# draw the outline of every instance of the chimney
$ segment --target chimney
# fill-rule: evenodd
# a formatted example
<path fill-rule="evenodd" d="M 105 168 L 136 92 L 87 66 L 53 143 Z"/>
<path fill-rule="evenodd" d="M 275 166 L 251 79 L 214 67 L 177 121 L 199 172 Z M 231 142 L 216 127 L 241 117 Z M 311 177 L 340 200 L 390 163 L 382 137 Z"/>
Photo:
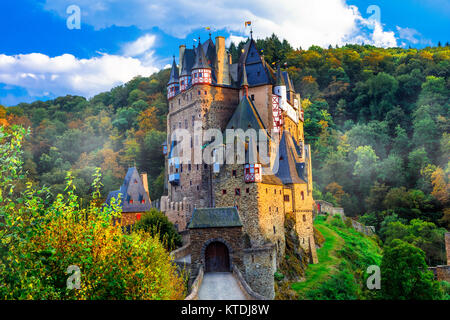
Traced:
<path fill-rule="evenodd" d="M 214 39 L 216 40 L 215 44 L 216 50 L 216 61 L 215 65 L 216 73 L 217 84 L 223 84 L 227 85 L 231 84 L 229 74 L 228 56 L 225 47 L 225 38 L 222 36 L 218 36 Z"/>
<path fill-rule="evenodd" d="M 450 265 L 450 232 L 446 232 L 448 233 L 445 233 L 445 243 L 446 249 L 447 261 L 447 265 Z"/>
<path fill-rule="evenodd" d="M 181 74 L 181 70 L 183 62 L 184 55 L 186 47 L 185 45 L 180 45 L 179 48 L 179 74 Z"/>
<path fill-rule="evenodd" d="M 141 180 L 143 184 L 143 186 L 148 196 L 149 196 L 148 181 L 147 173 L 144 172 L 140 174 Z M 150 197 L 149 198 L 150 200 Z"/>
<path fill-rule="evenodd" d="M 228 53 L 228 59 L 229 65 L 232 65 L 232 57 L 231 53 Z"/>

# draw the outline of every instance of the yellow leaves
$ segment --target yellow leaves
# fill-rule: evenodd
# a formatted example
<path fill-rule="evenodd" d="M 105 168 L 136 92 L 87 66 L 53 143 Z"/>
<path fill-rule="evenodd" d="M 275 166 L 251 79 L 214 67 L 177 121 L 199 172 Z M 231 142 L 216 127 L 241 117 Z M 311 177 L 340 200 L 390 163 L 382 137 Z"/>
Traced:
<path fill-rule="evenodd" d="M 433 54 L 431 52 L 425 51 L 420 51 L 419 56 L 423 59 L 431 61 L 433 61 Z"/>
<path fill-rule="evenodd" d="M 313 103 L 307 98 L 305 99 L 303 99 L 301 103 L 303 109 L 305 110 Z"/>
<path fill-rule="evenodd" d="M 322 130 L 325 130 L 328 126 L 328 122 L 324 120 L 320 120 L 319 123 L 319 124 L 322 128 Z"/>
<path fill-rule="evenodd" d="M 431 178 L 431 182 L 433 186 L 433 190 L 431 193 L 434 197 L 444 205 L 448 203 L 449 202 L 450 186 L 450 185 L 446 180 L 445 174 L 443 169 L 439 167 L 432 173 Z"/>
<path fill-rule="evenodd" d="M 139 129 L 143 131 L 145 133 L 153 129 L 157 129 L 158 125 L 157 111 L 158 111 L 156 107 L 150 107 L 143 111 L 142 111 L 138 118 Z"/>

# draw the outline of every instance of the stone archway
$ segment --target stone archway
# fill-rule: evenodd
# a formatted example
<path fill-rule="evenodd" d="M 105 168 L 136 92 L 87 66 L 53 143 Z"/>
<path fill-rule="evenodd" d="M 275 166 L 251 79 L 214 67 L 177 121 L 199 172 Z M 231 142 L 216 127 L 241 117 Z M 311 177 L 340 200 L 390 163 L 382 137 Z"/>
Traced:
<path fill-rule="evenodd" d="M 217 238 L 219 239 L 210 239 L 203 244 L 202 249 L 202 258 L 204 267 L 206 272 L 231 272 L 233 265 L 232 256 L 233 258 L 233 251 L 231 246 L 223 239 Z"/>
<path fill-rule="evenodd" d="M 226 245 L 219 241 L 215 241 L 210 243 L 205 250 L 205 272 L 226 272 L 230 271 L 230 260 L 229 251 Z"/>

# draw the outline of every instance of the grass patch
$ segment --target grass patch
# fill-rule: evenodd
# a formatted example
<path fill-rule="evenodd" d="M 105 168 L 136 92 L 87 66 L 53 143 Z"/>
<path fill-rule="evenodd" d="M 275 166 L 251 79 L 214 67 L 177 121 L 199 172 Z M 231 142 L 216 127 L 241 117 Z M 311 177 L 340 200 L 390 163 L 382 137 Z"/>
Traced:
<path fill-rule="evenodd" d="M 309 265 L 306 271 L 305 276 L 306 280 L 302 282 L 293 283 L 292 288 L 298 292 L 301 297 L 302 293 L 315 288 L 319 284 L 327 279 L 331 273 L 336 271 L 336 266 L 340 263 L 340 259 L 336 256 L 337 250 L 341 249 L 344 243 L 344 240 L 322 220 L 317 220 L 315 223 L 315 227 L 319 230 L 325 239 L 325 241 L 322 247 L 318 249 L 318 255 L 319 263 Z"/>
<path fill-rule="evenodd" d="M 345 224 L 340 217 L 329 217 L 327 218 L 319 216 L 314 223 L 315 228 L 322 234 L 325 240 L 322 248 L 318 249 L 319 264 L 309 265 L 305 273 L 306 279 L 304 282 L 299 282 L 292 284 L 292 288 L 298 293 L 300 299 L 359 299 L 370 298 L 370 293 L 365 288 L 366 270 L 369 265 L 380 265 L 382 256 L 382 251 L 375 239 L 363 235 Z"/>

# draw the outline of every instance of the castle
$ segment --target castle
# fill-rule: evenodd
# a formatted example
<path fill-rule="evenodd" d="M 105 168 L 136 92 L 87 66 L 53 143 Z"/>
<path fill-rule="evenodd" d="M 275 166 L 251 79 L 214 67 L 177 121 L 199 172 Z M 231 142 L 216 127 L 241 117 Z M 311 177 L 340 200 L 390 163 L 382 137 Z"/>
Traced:
<path fill-rule="evenodd" d="M 304 120 L 299 95 L 295 90 L 287 72 L 281 70 L 279 64 L 276 70 L 271 67 L 257 49 L 255 41 L 250 37 L 243 49 L 238 62 L 234 62 L 225 47 L 225 37 L 217 36 L 214 43 L 210 36 L 208 40 L 191 49 L 182 44 L 179 48 L 179 62 L 178 67 L 174 57 L 167 89 L 168 100 L 166 162 L 167 194 L 161 198 L 161 209 L 183 234 L 187 235 L 186 240 L 189 244 L 193 273 L 201 267 L 206 271 L 229 271 L 238 268 L 251 288 L 256 292 L 270 299 L 274 297 L 274 274 L 285 255 L 285 219 L 288 214 L 295 220 L 295 227 L 301 246 L 308 256 L 310 263 L 318 263 L 313 231 L 313 209 L 311 161 L 310 146 L 305 144 L 303 128 Z M 250 129 L 265 132 L 256 139 L 269 141 L 268 155 L 277 165 L 261 163 L 263 152 L 245 137 L 245 161 L 240 163 L 211 164 L 195 162 L 194 147 L 204 148 L 211 142 L 198 139 L 197 122 L 203 131 L 214 128 L 221 131 L 242 129 L 245 133 Z M 180 153 L 177 149 L 176 132 L 181 129 L 190 134 L 192 151 L 188 155 Z M 181 156 L 190 158 L 186 164 L 179 160 Z M 251 152 L 256 153 L 255 161 L 249 161 Z"/>

